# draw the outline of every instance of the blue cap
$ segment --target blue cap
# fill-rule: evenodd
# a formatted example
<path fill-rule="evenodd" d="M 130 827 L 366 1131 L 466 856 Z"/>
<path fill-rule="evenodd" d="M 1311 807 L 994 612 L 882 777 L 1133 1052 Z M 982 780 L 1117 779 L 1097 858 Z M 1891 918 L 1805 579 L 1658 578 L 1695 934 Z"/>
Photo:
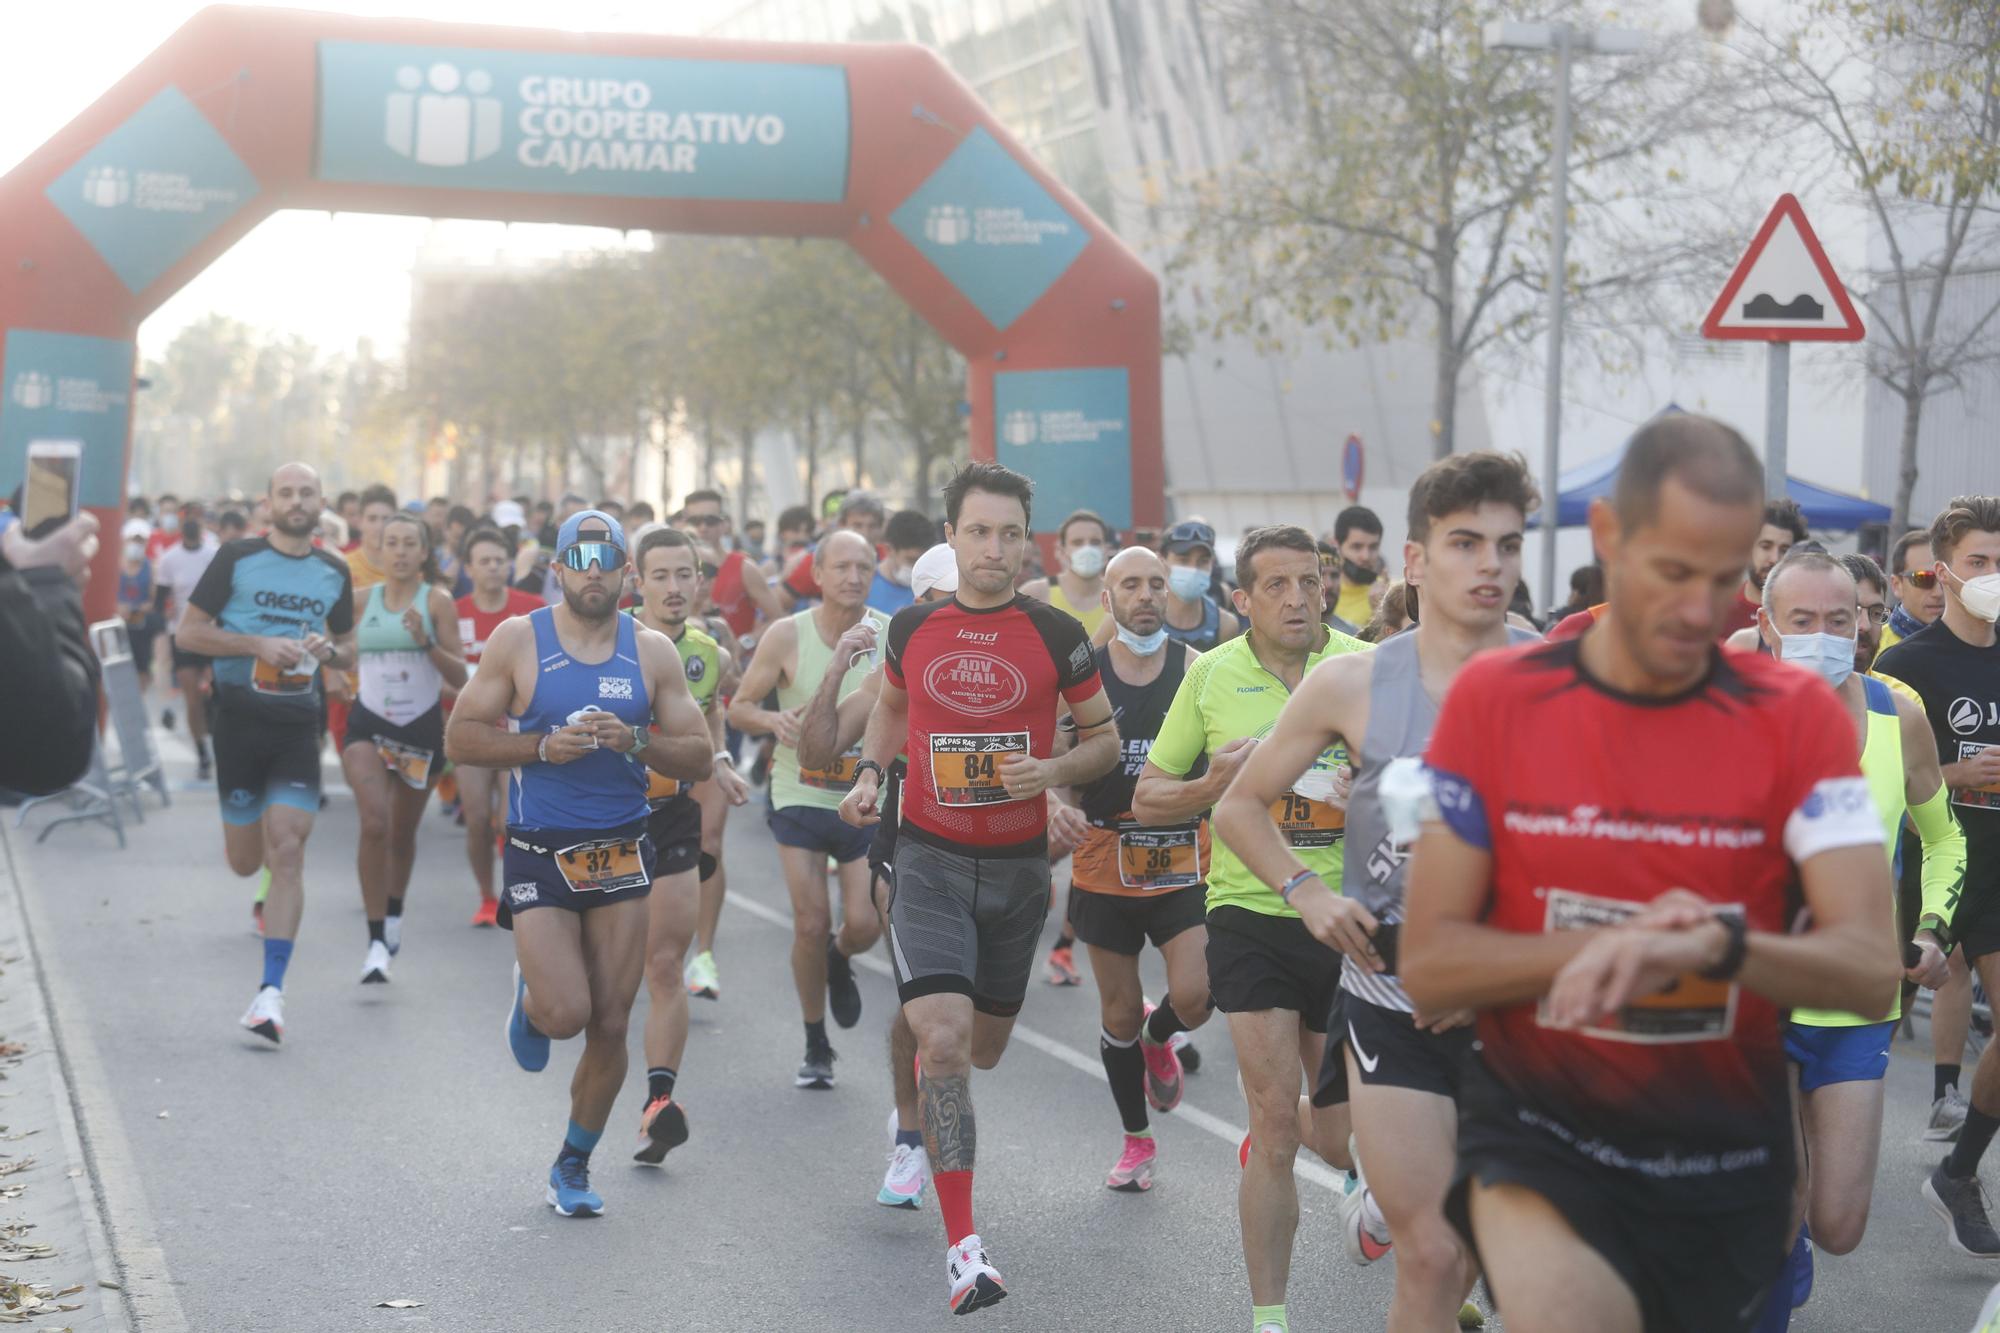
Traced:
<path fill-rule="evenodd" d="M 623 553 L 629 554 L 625 536 L 619 522 L 600 510 L 585 509 L 570 516 L 559 528 L 555 554 L 559 555 L 580 540 L 579 531 L 586 522 L 594 519 L 605 525 L 609 534 L 606 539 Z"/>

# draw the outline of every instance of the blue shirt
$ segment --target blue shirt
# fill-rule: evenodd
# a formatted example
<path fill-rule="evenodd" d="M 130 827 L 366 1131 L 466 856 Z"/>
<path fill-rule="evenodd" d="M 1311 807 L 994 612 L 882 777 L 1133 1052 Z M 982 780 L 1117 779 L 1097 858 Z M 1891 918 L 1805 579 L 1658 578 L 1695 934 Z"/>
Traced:
<path fill-rule="evenodd" d="M 315 546 L 300 556 L 285 555 L 261 537 L 237 539 L 221 546 L 190 595 L 188 603 L 208 613 L 222 630 L 240 634 L 299 639 L 312 632 L 335 636 L 347 633 L 354 625 L 352 577 L 344 559 Z M 279 672 L 260 663 L 254 656 L 226 656 L 213 659 L 216 686 L 283 717 L 317 716 L 322 682 L 317 662 L 308 657 L 299 672 Z"/>
<path fill-rule="evenodd" d="M 866 599 L 867 606 L 892 617 L 898 611 L 914 602 L 913 590 L 906 584 L 900 584 L 886 577 L 877 569 L 874 574 L 870 591 Z"/>
<path fill-rule="evenodd" d="M 627 754 L 600 748 L 563 765 L 533 762 L 511 771 L 508 824 L 522 829 L 609 832 L 643 821 L 648 815 L 646 767 Z M 616 640 L 611 656 L 597 664 L 573 659 L 561 645 L 553 619 L 553 608 L 541 608 L 527 616 L 535 634 L 538 669 L 533 695 L 515 722 L 516 732 L 546 733 L 568 725 L 573 715 L 588 708 L 611 712 L 630 727 L 649 726 L 653 721 L 649 693 L 639 659 L 634 619 L 616 615 Z"/>

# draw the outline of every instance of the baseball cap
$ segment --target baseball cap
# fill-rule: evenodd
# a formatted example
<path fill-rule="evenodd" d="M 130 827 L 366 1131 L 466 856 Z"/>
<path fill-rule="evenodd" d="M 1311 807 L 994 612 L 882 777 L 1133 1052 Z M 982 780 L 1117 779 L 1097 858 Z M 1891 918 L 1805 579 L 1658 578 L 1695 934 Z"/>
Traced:
<path fill-rule="evenodd" d="M 626 537 L 620 524 L 610 516 L 597 509 L 586 509 L 573 514 L 560 527 L 555 549 L 558 556 L 580 540 L 579 531 L 585 523 L 594 520 L 608 528 L 608 536 L 600 540 L 607 540 L 623 553 L 629 554 Z"/>
<path fill-rule="evenodd" d="M 957 591 L 959 574 L 955 553 L 949 545 L 940 543 L 927 550 L 914 564 L 911 577 L 911 589 L 914 597 L 921 598 L 932 589 L 953 593 Z"/>
<path fill-rule="evenodd" d="M 1211 554 L 1215 554 L 1215 534 L 1213 528 L 1205 523 L 1191 520 L 1177 524 L 1168 531 L 1164 539 L 1164 550 L 1170 553 L 1182 553 L 1191 547 L 1198 546 L 1206 548 Z"/>
<path fill-rule="evenodd" d="M 126 520 L 121 529 L 122 537 L 126 540 L 138 539 L 145 540 L 149 538 L 153 530 L 151 524 L 143 518 L 133 517 Z"/>
<path fill-rule="evenodd" d="M 522 527 L 526 525 L 526 516 L 521 505 L 514 500 L 500 500 L 492 506 L 491 516 L 495 525 L 503 528 L 511 526 Z"/>

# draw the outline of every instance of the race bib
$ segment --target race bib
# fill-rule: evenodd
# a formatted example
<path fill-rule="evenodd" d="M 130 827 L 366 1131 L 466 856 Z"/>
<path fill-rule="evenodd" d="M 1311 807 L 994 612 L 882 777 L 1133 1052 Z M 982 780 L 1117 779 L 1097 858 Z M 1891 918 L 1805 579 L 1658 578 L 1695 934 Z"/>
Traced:
<path fill-rule="evenodd" d="M 573 892 L 613 891 L 645 885 L 649 882 L 636 840 L 609 839 L 581 844 L 557 851 L 555 860 L 565 881 Z"/>
<path fill-rule="evenodd" d="M 659 773 L 647 767 L 648 786 L 646 796 L 649 803 L 656 804 L 670 800 L 680 795 L 688 789 L 688 785 Z"/>
<path fill-rule="evenodd" d="M 423 790 L 427 787 L 432 766 L 436 757 L 433 751 L 412 746 L 386 738 L 378 737 L 375 741 L 376 748 L 386 767 L 397 774 L 406 785 L 416 790 Z"/>
<path fill-rule="evenodd" d="M 1151 891 L 1192 887 L 1202 882 L 1204 868 L 1201 864 L 1198 827 L 1163 829 L 1121 828 L 1118 837 L 1118 864 L 1121 885 L 1129 889 Z"/>
<path fill-rule="evenodd" d="M 798 771 L 798 779 L 802 786 L 829 791 L 846 792 L 854 785 L 858 765 L 862 756 L 859 747 L 837 757 L 833 763 L 823 768 L 809 768 L 801 766 Z"/>
<path fill-rule="evenodd" d="M 1963 807 L 2000 810 L 2000 782 L 1979 787 L 1953 789 L 1951 799 L 1952 803 Z M 1992 747 L 1984 743 L 1960 740 L 1958 758 L 1960 762 L 1970 760 Z"/>
<path fill-rule="evenodd" d="M 1000 761 L 1006 754 L 1029 754 L 1029 738 L 1026 732 L 972 734 L 933 734 L 931 738 L 931 760 L 933 784 L 937 802 L 944 806 L 976 806 L 1010 801 L 1000 778 Z"/>
<path fill-rule="evenodd" d="M 310 694 L 319 662 L 307 654 L 294 669 L 281 669 L 270 665 L 261 658 L 253 658 L 252 688 L 255 692 L 268 695 L 293 696 Z"/>
<path fill-rule="evenodd" d="M 1324 849 L 1336 845 L 1344 835 L 1345 811 L 1340 807 L 1302 795 L 1295 791 L 1288 791 L 1271 804 L 1270 812 L 1291 848 Z"/>
<path fill-rule="evenodd" d="M 1657 992 L 1635 1000 L 1601 1023 L 1577 1030 L 1600 1039 L 1647 1044 L 1659 1044 L 1727 1040 L 1732 1036 L 1738 995 L 1736 983 L 1709 980 L 1687 972 Z M 1645 904 L 1600 898 L 1567 890 L 1548 890 L 1544 931 L 1613 927 L 1641 913 Z M 1548 1001 L 1545 996 L 1537 1008 L 1537 1025 L 1549 1026 Z M 1720 910 L 1741 914 L 1741 905 L 1723 905 Z"/>

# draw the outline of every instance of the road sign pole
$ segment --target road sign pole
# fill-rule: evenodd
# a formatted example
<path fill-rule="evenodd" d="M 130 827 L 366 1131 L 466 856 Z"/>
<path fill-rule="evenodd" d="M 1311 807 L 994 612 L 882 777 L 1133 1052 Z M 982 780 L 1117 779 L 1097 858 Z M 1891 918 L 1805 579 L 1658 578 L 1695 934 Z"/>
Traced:
<path fill-rule="evenodd" d="M 1566 281 L 1568 162 L 1570 147 L 1570 77 L 1576 31 L 1567 22 L 1555 25 L 1557 60 L 1551 175 L 1551 262 L 1548 297 L 1548 361 L 1545 371 L 1545 422 L 1541 523 L 1542 531 L 1540 604 L 1545 615 L 1556 607 L 1557 545 L 1559 526 L 1561 407 Z"/>
<path fill-rule="evenodd" d="M 1787 494 L 1787 449 L 1790 343 L 1782 340 L 1767 343 L 1767 398 L 1765 440 L 1765 489 L 1767 500 L 1783 499 Z"/>

